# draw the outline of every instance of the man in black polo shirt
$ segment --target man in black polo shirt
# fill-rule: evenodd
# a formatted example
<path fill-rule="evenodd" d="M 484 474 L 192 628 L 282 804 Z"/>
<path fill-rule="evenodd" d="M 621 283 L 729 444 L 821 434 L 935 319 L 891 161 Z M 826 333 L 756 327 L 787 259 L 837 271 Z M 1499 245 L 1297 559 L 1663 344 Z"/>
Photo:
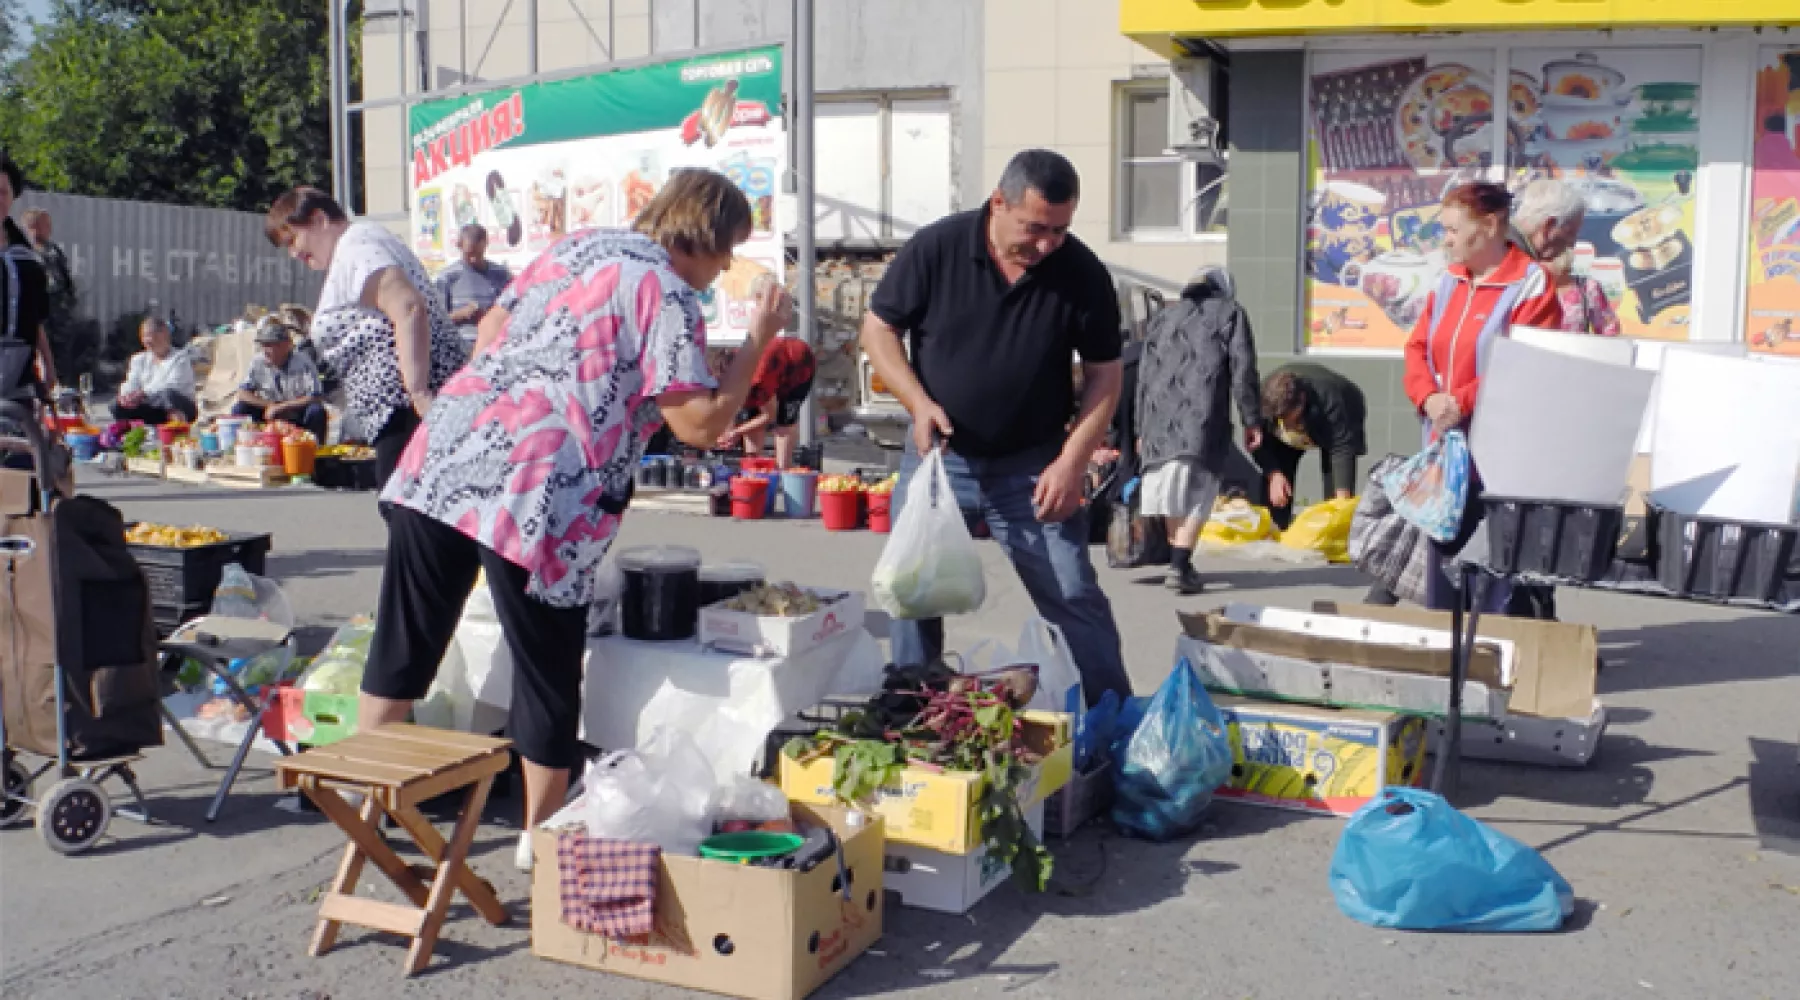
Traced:
<path fill-rule="evenodd" d="M 940 435 L 958 503 L 968 517 L 984 516 L 998 543 L 1006 550 L 1042 617 L 1063 629 L 1091 705 L 1108 689 L 1130 696 L 1117 625 L 1088 557 L 1089 531 L 1082 493 L 1090 456 L 1103 441 L 1121 389 L 1121 323 L 1110 273 L 1096 256 L 1068 231 L 1079 198 L 1079 179 L 1069 160 L 1054 152 L 1030 149 L 1013 157 L 988 203 L 978 210 L 950 216 L 919 231 L 893 261 L 870 303 L 861 342 L 876 371 L 913 417 L 912 439 L 894 501 L 901 502 L 907 481 Z M 892 636 L 894 663 L 915 666 L 940 657 L 944 642 L 942 620 L 894 622 Z M 1072 363 L 1078 355 L 1083 367 L 1083 392 L 1076 421 Z M 911 361 L 901 344 L 900 332 L 911 334 Z"/>

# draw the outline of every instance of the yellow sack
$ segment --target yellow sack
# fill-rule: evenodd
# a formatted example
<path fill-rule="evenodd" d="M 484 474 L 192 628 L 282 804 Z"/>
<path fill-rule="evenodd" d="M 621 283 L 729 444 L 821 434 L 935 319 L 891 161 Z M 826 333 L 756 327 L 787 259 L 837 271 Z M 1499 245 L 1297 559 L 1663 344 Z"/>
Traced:
<path fill-rule="evenodd" d="M 1357 505 L 1356 498 L 1329 500 L 1306 509 L 1295 518 L 1280 538 L 1281 544 L 1287 548 L 1320 552 L 1332 563 L 1346 563 L 1350 561 L 1348 547 L 1352 521 Z"/>
<path fill-rule="evenodd" d="M 1276 534 L 1270 513 L 1266 508 L 1253 505 L 1241 499 L 1221 499 L 1216 502 L 1211 516 L 1201 533 L 1201 541 L 1214 546 L 1235 546 L 1274 538 Z"/>

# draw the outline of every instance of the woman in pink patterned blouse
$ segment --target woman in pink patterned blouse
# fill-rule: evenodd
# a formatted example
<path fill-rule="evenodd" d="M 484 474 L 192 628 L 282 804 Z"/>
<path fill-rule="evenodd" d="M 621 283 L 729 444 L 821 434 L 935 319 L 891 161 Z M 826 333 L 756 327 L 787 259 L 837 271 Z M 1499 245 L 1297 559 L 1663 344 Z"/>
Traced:
<path fill-rule="evenodd" d="M 1621 332 L 1621 324 L 1602 286 L 1594 278 L 1574 275 L 1572 251 L 1566 251 L 1544 264 L 1556 282 L 1557 293 L 1563 309 L 1562 331 L 1576 333 L 1589 333 L 1601 336 L 1618 336 Z"/>
<path fill-rule="evenodd" d="M 382 494 L 393 506 L 375 635 L 362 687 L 359 726 L 369 728 L 405 718 L 413 701 L 425 696 L 480 572 L 484 574 L 515 665 L 508 731 L 524 761 L 526 831 L 548 818 L 564 802 L 571 768 L 579 761 L 577 738 L 587 609 L 595 600 L 600 568 L 625 511 L 635 470 L 647 441 L 665 422 L 682 442 L 709 448 L 742 408 L 763 352 L 791 317 L 791 302 L 779 284 L 760 289 L 746 344 L 719 380 L 706 365 L 706 331 L 696 290 L 711 287 L 751 231 L 751 209 L 743 193 L 718 172 L 694 170 L 677 172 L 638 218 L 635 230 L 587 230 L 563 239 L 520 273 L 483 320 L 473 358 L 441 391 Z M 518 859 L 529 866 L 529 839 L 522 839 Z"/>

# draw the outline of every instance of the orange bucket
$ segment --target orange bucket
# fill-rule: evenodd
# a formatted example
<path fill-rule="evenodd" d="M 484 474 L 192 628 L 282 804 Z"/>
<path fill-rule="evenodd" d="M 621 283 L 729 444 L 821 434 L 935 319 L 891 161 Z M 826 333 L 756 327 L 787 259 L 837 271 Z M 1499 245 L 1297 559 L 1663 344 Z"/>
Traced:
<path fill-rule="evenodd" d="M 312 477 L 314 470 L 317 446 L 313 441 L 307 440 L 296 441 L 287 440 L 282 443 L 281 449 L 282 463 L 288 475 Z"/>

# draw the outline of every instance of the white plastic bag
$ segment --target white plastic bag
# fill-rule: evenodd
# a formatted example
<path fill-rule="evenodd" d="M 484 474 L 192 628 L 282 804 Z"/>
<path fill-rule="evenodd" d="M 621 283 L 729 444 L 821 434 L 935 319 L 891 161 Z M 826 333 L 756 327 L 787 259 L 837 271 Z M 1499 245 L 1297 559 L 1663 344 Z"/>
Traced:
<path fill-rule="evenodd" d="M 934 450 L 910 478 L 898 520 L 872 575 L 872 589 L 879 606 L 897 619 L 927 619 L 975 611 L 985 602 L 985 581 L 979 553 L 962 516 L 940 451 Z"/>
<path fill-rule="evenodd" d="M 721 784 L 715 811 L 716 820 L 720 822 L 741 821 L 764 823 L 789 818 L 790 807 L 787 797 L 774 786 L 746 775 L 733 775 Z"/>
<path fill-rule="evenodd" d="M 711 833 L 718 790 L 713 768 L 690 736 L 680 730 L 658 727 L 639 749 L 611 754 L 592 764 L 586 774 L 579 817 L 594 838 L 657 844 L 666 854 L 697 855 L 699 843 Z"/>
<path fill-rule="evenodd" d="M 240 564 L 230 563 L 223 568 L 210 611 L 212 615 L 267 621 L 291 628 L 295 623 L 291 608 L 284 594 L 273 580 L 249 574 Z"/>
<path fill-rule="evenodd" d="M 1061 628 L 1035 615 L 1025 621 L 1017 646 L 1012 648 L 994 640 L 983 640 L 970 649 L 964 665 L 966 673 L 984 673 L 1022 665 L 1034 665 L 1037 669 L 1037 690 L 1027 707 L 1036 710 L 1070 713 L 1079 716 L 1085 712 L 1080 675 Z"/>

